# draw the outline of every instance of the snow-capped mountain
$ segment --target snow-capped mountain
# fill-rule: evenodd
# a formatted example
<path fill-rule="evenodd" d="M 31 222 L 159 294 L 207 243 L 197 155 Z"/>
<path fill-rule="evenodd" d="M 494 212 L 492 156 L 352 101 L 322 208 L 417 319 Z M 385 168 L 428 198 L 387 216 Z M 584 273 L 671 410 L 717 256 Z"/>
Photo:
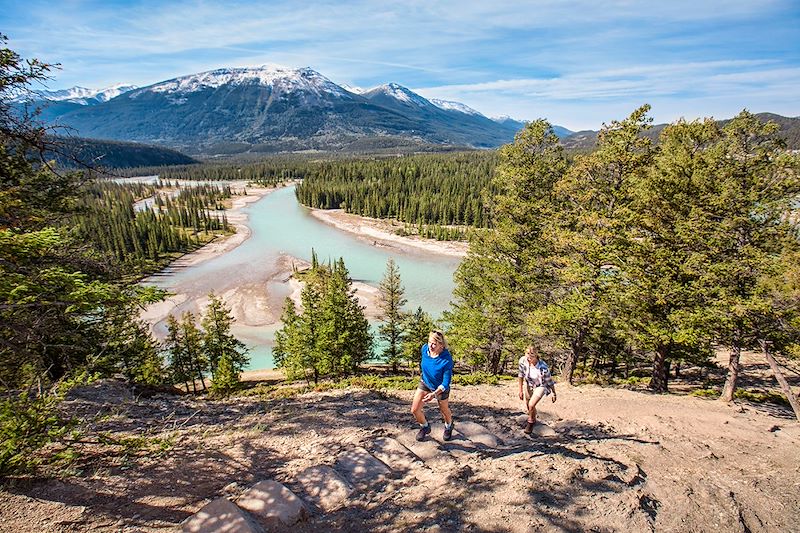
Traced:
<path fill-rule="evenodd" d="M 371 89 L 362 93 L 365 98 L 379 103 L 384 102 L 390 102 L 394 104 L 401 104 L 411 106 L 423 107 L 434 106 L 431 102 L 407 88 L 395 83 L 388 83 Z"/>
<path fill-rule="evenodd" d="M 305 91 L 319 95 L 324 94 L 330 94 L 341 97 L 346 96 L 346 90 L 310 68 L 293 69 L 274 65 L 265 65 L 257 68 L 225 68 L 181 77 L 152 85 L 143 90 L 151 92 L 183 95 L 190 93 L 234 85 L 255 85 L 266 86 L 285 93 L 296 91 Z"/>
<path fill-rule="evenodd" d="M 68 102 L 83 105 L 93 105 L 107 101 L 128 91 L 136 89 L 137 86 L 125 84 L 117 84 L 103 89 L 93 89 L 77 86 L 67 89 L 51 91 L 47 90 L 34 90 L 29 93 L 18 96 L 15 101 L 37 101 Z"/>
<path fill-rule="evenodd" d="M 442 109 L 447 110 L 451 110 L 456 111 L 467 114 L 474 115 L 479 115 L 483 116 L 483 114 L 472 108 L 464 104 L 459 102 L 446 100 L 436 99 L 430 99 L 430 102 Z"/>
<path fill-rule="evenodd" d="M 344 88 L 310 68 L 296 69 L 267 65 L 255 68 L 226 68 L 179 77 L 125 92 L 105 102 L 63 110 L 56 122 L 70 127 L 83 137 L 135 141 L 165 145 L 193 152 L 242 151 L 252 150 L 265 151 L 308 149 L 347 149 L 352 146 L 383 147 L 427 143 L 482 147 L 494 147 L 512 140 L 516 129 L 493 121 L 471 109 L 454 105 L 444 109 L 401 85 L 391 83 L 358 93 L 356 88 Z"/>

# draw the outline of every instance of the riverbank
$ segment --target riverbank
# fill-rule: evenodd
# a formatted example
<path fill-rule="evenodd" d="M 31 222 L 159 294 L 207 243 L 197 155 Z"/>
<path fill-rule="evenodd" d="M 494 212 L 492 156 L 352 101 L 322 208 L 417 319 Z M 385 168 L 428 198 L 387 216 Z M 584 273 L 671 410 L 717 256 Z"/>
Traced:
<path fill-rule="evenodd" d="M 439 241 L 432 239 L 426 239 L 415 236 L 402 236 L 395 233 L 403 227 L 399 222 L 382 219 L 376 219 L 348 213 L 340 209 L 310 209 L 311 214 L 319 220 L 338 229 L 352 234 L 374 246 L 398 249 L 405 252 L 421 251 L 457 257 L 465 257 L 468 249 L 468 243 L 457 241 Z"/>
<path fill-rule="evenodd" d="M 142 282 L 167 287 L 171 294 L 167 299 L 147 307 L 140 316 L 151 328 L 152 333 L 159 339 L 166 336 L 166 320 L 169 315 L 179 316 L 187 311 L 199 316 L 208 303 L 208 294 L 212 289 L 231 310 L 235 333 L 245 338 L 251 337 L 254 329 L 274 327 L 279 324 L 285 298 L 290 297 L 299 308 L 302 284 L 292 277 L 294 271 L 310 267 L 307 261 L 284 252 L 258 263 L 237 265 L 223 275 L 213 275 L 186 282 L 170 283 L 173 276 L 180 275 L 184 269 L 202 267 L 203 263 L 230 253 L 249 239 L 253 233 L 245 208 L 277 190 L 273 188 L 248 187 L 246 196 L 235 197 L 226 213 L 229 223 L 236 228 L 235 234 L 217 239 L 203 247 L 176 260 L 167 268 Z M 370 245 L 395 248 L 402 253 L 420 254 L 420 250 L 436 254 L 461 256 L 466 250 L 466 243 L 445 243 L 395 235 L 386 226 L 390 222 L 366 219 L 340 212 L 326 213 L 314 212 L 315 218 L 337 229 L 367 240 Z M 369 320 L 376 320 L 380 312 L 378 304 L 380 297 L 378 287 L 356 280 L 352 287 Z"/>

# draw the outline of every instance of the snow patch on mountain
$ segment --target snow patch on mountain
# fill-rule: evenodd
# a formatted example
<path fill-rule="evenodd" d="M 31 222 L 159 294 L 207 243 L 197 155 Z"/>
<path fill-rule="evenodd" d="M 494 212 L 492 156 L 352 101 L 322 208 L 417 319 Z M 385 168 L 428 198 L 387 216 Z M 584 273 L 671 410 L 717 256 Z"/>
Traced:
<path fill-rule="evenodd" d="M 346 97 L 347 93 L 344 89 L 317 72 L 309 68 L 292 69 L 276 65 L 266 65 L 255 68 L 223 68 L 177 78 L 146 87 L 137 92 L 133 97 L 144 91 L 169 94 L 174 93 L 185 94 L 208 89 L 214 89 L 227 85 L 243 85 L 254 84 L 274 87 L 278 87 L 285 92 L 290 92 L 296 90 L 309 90 L 317 94 L 326 93 Z"/>
<path fill-rule="evenodd" d="M 339 86 L 352 93 L 360 95 L 366 92 L 368 90 L 361 87 L 360 87 L 347 84 L 338 84 L 341 85 Z"/>
<path fill-rule="evenodd" d="M 402 102 L 423 107 L 432 105 L 431 102 L 407 88 L 395 83 L 388 83 L 366 91 L 365 96 L 374 95 L 380 93 L 382 93 Z"/>
<path fill-rule="evenodd" d="M 483 116 L 483 114 L 472 108 L 464 104 L 459 102 L 437 99 L 430 99 L 430 102 L 442 109 L 447 110 L 452 110 L 467 114 L 479 116 Z"/>
<path fill-rule="evenodd" d="M 71 88 L 51 91 L 49 90 L 33 90 L 28 93 L 24 93 L 16 97 L 14 101 L 38 101 L 42 100 L 58 102 L 64 101 L 84 105 L 90 105 L 105 102 L 124 93 L 138 88 L 137 86 L 126 84 L 116 84 L 112 86 L 102 89 L 93 89 L 77 86 Z"/>

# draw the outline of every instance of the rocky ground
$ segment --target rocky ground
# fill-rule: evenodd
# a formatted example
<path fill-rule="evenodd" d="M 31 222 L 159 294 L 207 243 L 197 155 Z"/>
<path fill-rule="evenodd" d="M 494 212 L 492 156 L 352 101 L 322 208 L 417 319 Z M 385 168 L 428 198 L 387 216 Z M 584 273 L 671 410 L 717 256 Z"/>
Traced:
<path fill-rule="evenodd" d="M 441 443 L 441 426 L 434 428 L 434 439 L 421 448 L 412 440 L 416 429 L 408 412 L 412 391 L 375 391 L 351 389 L 309 393 L 285 399 L 239 398 L 213 402 L 184 396 L 136 397 L 122 382 L 101 382 L 74 392 L 66 406 L 84 420 L 83 457 L 72 468 L 71 476 L 9 480 L 0 491 L 0 532 L 80 531 L 170 531 L 216 497 L 234 498 L 260 480 L 277 480 L 306 500 L 311 516 L 289 528 L 293 531 L 469 531 L 481 532 L 576 531 L 800 531 L 800 425 L 786 407 L 740 402 L 734 405 L 680 394 L 656 395 L 642 391 L 586 386 L 559 386 L 558 403 L 544 402 L 535 436 L 524 436 L 515 380 L 493 385 L 455 386 L 451 398 L 457 424 L 454 442 Z M 337 508 L 316 507 L 298 476 L 311 465 L 339 466 L 342 455 L 360 447 L 374 453 L 377 443 L 393 439 L 404 444 L 423 459 L 392 464 L 388 475 L 361 485 Z M 483 428 L 497 440 L 459 435 L 458 428 Z M 433 407 L 426 410 L 431 420 L 438 420 Z"/>

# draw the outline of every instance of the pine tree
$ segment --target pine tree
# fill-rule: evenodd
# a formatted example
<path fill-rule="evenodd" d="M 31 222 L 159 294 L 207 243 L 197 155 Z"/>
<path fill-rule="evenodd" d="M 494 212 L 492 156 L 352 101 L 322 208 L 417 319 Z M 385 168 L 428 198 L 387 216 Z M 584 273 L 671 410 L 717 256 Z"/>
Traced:
<path fill-rule="evenodd" d="M 427 342 L 429 333 L 435 329 L 435 324 L 429 315 L 419 306 L 413 313 L 407 314 L 404 318 L 402 341 L 401 350 L 403 360 L 407 362 L 412 371 L 419 369 L 421 354 L 420 350 L 423 344 Z"/>
<path fill-rule="evenodd" d="M 169 315 L 166 320 L 167 322 L 167 334 L 163 346 L 168 355 L 168 373 L 172 383 L 184 383 L 187 394 L 189 391 L 189 383 L 191 380 L 193 391 L 196 392 L 196 389 L 190 365 L 185 353 L 185 349 L 180 324 L 173 315 Z"/>
<path fill-rule="evenodd" d="M 247 350 L 244 344 L 231 334 L 231 327 L 233 320 L 229 310 L 219 298 L 213 292 L 208 295 L 209 302 L 201 322 L 203 333 L 202 339 L 204 354 L 208 358 L 213 379 L 217 379 L 217 368 L 222 358 L 227 357 L 230 368 L 229 372 L 233 372 L 237 377 L 248 363 Z"/>
<path fill-rule="evenodd" d="M 718 340 L 730 349 L 728 372 L 721 399 L 731 401 L 737 386 L 741 349 L 759 349 L 759 341 L 770 328 L 763 323 L 765 303 L 759 280 L 781 273 L 781 259 L 798 249 L 797 218 L 791 212 L 796 209 L 796 200 L 800 192 L 800 157 L 786 150 L 785 144 L 776 134 L 779 127 L 774 123 L 762 123 L 749 112 L 744 111 L 723 127 L 718 142 L 707 149 L 715 164 L 713 186 L 709 196 L 715 224 L 708 240 L 714 247 L 711 284 L 719 288 L 719 315 L 722 319 L 718 332 Z"/>
<path fill-rule="evenodd" d="M 528 323 L 532 312 L 544 305 L 553 280 L 551 261 L 553 246 L 546 226 L 553 209 L 553 188 L 566 170 L 566 159 L 558 140 L 547 121 L 540 120 L 529 124 L 516 135 L 514 143 L 500 150 L 500 163 L 490 186 L 495 192 L 490 204 L 492 231 L 484 233 L 471 241 L 468 254 L 456 271 L 453 308 L 445 319 L 452 324 L 453 344 L 475 366 L 480 366 L 493 373 L 498 373 L 512 354 L 521 352 L 529 336 Z"/>
<path fill-rule="evenodd" d="M 393 258 L 388 258 L 385 274 L 379 286 L 380 296 L 379 305 L 381 312 L 380 318 L 383 322 L 379 327 L 380 338 L 388 344 L 382 355 L 385 361 L 392 366 L 393 373 L 397 371 L 397 366 L 402 360 L 403 323 L 404 314 L 401 308 L 408 302 L 404 297 L 404 289 L 402 285 L 399 270 Z"/>

